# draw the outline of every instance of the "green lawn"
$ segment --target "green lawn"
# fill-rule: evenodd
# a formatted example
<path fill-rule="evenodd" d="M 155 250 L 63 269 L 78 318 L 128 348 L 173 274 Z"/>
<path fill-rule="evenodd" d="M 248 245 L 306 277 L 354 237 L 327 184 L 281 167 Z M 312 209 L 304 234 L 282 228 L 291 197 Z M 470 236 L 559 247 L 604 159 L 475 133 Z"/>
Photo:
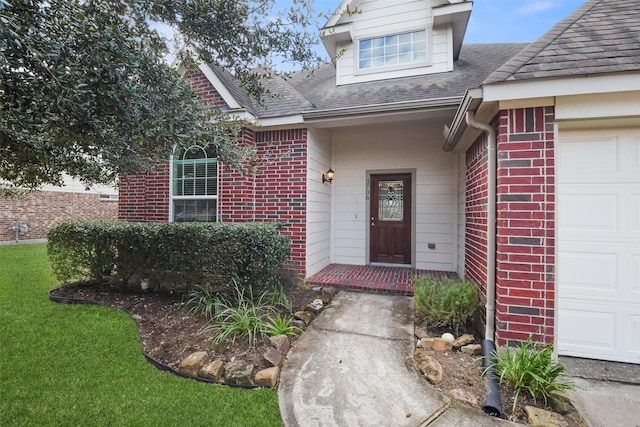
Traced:
<path fill-rule="evenodd" d="M 127 314 L 108 308 L 93 306 L 59 305 L 48 300 L 47 291 L 57 284 L 50 271 L 45 244 L 25 244 L 0 247 L 0 426 L 77 426 L 81 425 L 110 426 L 268 426 L 281 425 L 276 390 L 244 390 L 186 380 L 158 370 L 146 362 L 141 352 L 134 323 Z"/>

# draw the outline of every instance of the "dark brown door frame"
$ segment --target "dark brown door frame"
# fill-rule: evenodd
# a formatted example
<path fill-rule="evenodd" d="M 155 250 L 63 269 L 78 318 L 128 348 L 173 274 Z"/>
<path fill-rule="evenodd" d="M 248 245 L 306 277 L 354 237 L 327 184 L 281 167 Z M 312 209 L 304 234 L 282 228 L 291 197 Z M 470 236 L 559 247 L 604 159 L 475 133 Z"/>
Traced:
<path fill-rule="evenodd" d="M 380 172 L 370 172 L 368 181 L 370 198 L 368 207 L 369 211 L 368 246 L 368 258 L 370 264 L 386 264 L 402 266 L 412 266 L 414 253 L 413 213 L 414 209 L 413 198 L 414 172 L 406 171 Z M 378 204 L 379 200 L 379 189 L 377 184 L 381 181 L 403 181 L 403 216 L 402 221 L 386 221 L 379 218 Z"/>

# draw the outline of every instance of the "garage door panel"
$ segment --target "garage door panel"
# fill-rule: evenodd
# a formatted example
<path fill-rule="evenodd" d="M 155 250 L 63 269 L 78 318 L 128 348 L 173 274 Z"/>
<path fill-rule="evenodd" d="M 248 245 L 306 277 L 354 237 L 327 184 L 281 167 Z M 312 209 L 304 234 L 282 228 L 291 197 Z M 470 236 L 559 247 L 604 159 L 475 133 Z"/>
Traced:
<path fill-rule="evenodd" d="M 606 136 L 586 138 L 580 136 L 576 137 L 571 137 L 563 139 L 558 164 L 560 171 L 559 177 L 566 179 L 570 179 L 574 177 L 581 179 L 584 175 L 585 170 L 589 171 L 590 175 L 609 175 L 617 173 L 619 168 L 618 156 L 618 136 Z"/>
<path fill-rule="evenodd" d="M 562 198 L 559 220 L 561 225 L 566 229 L 585 230 L 617 231 L 618 227 L 617 215 L 619 202 L 617 195 L 595 194 L 567 194 Z"/>
<path fill-rule="evenodd" d="M 615 347 L 616 313 L 612 312 L 594 312 L 591 306 L 587 305 L 573 304 L 569 304 L 561 308 L 561 313 L 558 320 L 565 326 L 561 331 L 560 338 L 562 345 L 559 349 L 559 352 L 569 348 L 596 349 L 600 352 L 613 352 Z"/>
<path fill-rule="evenodd" d="M 557 241 L 558 349 L 568 355 L 636 363 L 640 363 L 640 129 L 622 129 L 598 132 L 560 132 L 557 150 Z"/>
<path fill-rule="evenodd" d="M 604 309 L 601 304 L 599 309 L 588 303 L 571 302 L 559 305 L 559 313 L 558 322 L 564 326 L 559 329 L 558 344 L 558 354 L 634 363 L 640 363 L 640 313 L 633 313 L 634 308 L 629 303 L 608 304 Z"/>
<path fill-rule="evenodd" d="M 638 302 L 638 308 L 640 312 L 640 260 L 639 247 L 634 243 L 621 243 L 613 244 L 606 239 L 600 244 L 564 241 L 558 254 L 559 278 L 561 284 L 558 288 L 558 295 L 562 298 L 592 299 L 598 301 L 615 301 L 626 302 L 630 300 Z"/>
<path fill-rule="evenodd" d="M 564 287 L 559 292 L 583 290 L 587 290 L 600 293 L 607 292 L 615 292 L 615 286 L 617 274 L 617 254 L 608 253 L 560 252 L 558 258 L 563 268 L 562 275 Z"/>

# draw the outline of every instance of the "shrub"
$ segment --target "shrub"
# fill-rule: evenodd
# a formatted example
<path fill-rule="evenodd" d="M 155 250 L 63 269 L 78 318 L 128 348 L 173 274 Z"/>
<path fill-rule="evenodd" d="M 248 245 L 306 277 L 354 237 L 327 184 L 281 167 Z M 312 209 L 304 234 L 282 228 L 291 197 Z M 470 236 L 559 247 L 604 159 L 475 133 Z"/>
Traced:
<path fill-rule="evenodd" d="M 515 391 L 512 413 L 515 410 L 519 394 L 523 391 L 528 392 L 534 400 L 543 398 L 546 407 L 548 398 L 552 392 L 563 394 L 567 391 L 576 388 L 572 382 L 560 378 L 564 371 L 564 365 L 558 360 L 553 358 L 553 348 L 551 344 L 540 346 L 529 339 L 516 348 L 505 347 L 494 353 L 495 361 L 488 369 L 493 369 L 498 376 L 500 384 L 505 383 Z"/>
<path fill-rule="evenodd" d="M 281 234 L 282 224 L 276 223 L 132 223 L 121 221 L 80 221 L 69 223 L 62 223 L 52 228 L 48 234 L 48 252 L 56 278 L 65 282 L 76 280 L 102 280 L 109 276 L 122 283 L 137 284 L 146 278 L 155 289 L 174 288 L 190 289 L 192 284 L 208 285 L 234 282 L 242 286 L 248 286 L 260 289 L 273 288 L 278 282 L 277 271 L 290 257 L 290 243 L 287 237 Z"/>
<path fill-rule="evenodd" d="M 478 287 L 470 281 L 456 281 L 446 278 L 439 280 L 426 276 L 419 276 L 414 279 L 414 297 L 417 314 L 424 316 L 428 322 L 434 326 L 451 326 L 456 332 L 472 319 L 481 305 Z"/>

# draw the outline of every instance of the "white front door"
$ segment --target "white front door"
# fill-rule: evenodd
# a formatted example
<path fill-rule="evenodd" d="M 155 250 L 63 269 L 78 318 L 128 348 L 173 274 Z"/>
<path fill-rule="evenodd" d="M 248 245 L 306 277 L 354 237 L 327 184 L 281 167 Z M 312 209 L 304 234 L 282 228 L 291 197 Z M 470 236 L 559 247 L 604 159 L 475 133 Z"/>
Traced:
<path fill-rule="evenodd" d="M 640 364 L 640 128 L 599 131 L 560 132 L 556 155 L 557 187 L 557 270 L 558 348 L 559 354 Z"/>

